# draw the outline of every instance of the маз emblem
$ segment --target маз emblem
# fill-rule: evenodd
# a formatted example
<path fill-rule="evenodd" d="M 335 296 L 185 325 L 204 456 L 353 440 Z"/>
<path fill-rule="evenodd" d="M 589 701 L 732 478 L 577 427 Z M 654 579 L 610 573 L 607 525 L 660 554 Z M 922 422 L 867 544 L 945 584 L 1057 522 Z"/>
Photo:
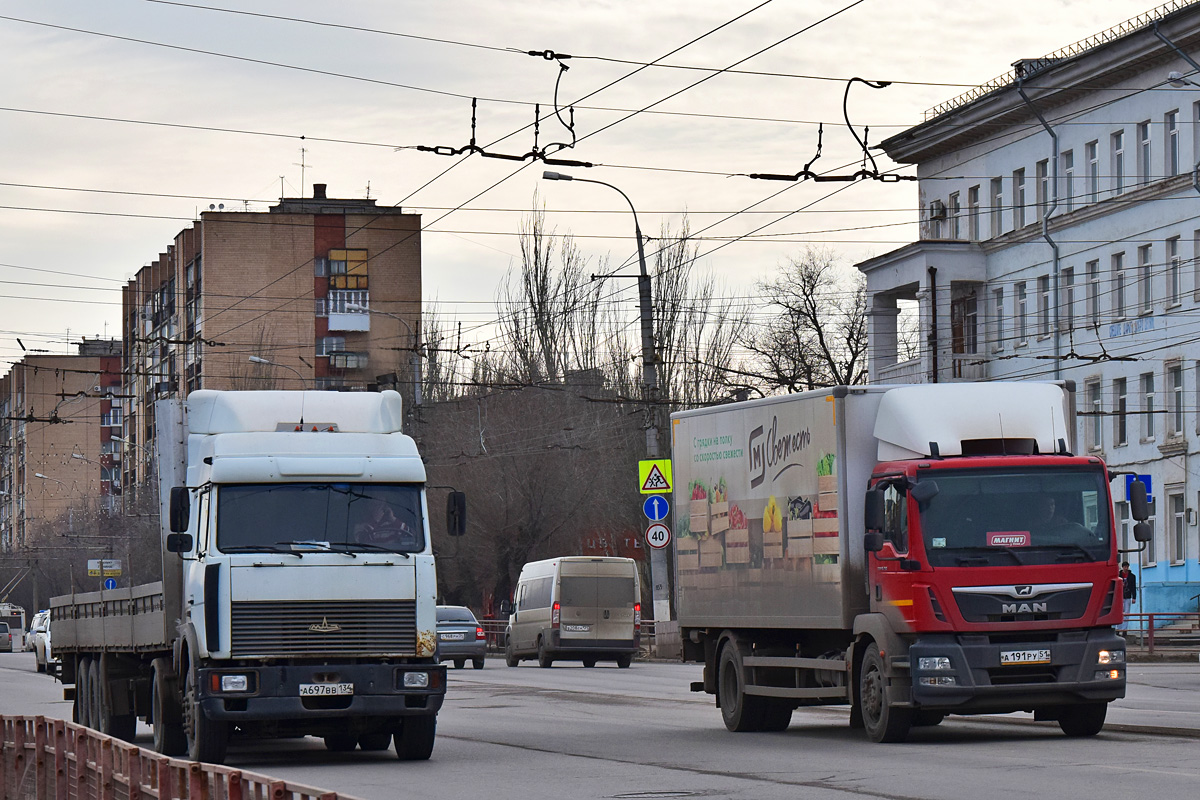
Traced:
<path fill-rule="evenodd" d="M 341 631 L 341 626 L 335 623 L 329 623 L 326 617 L 323 617 L 320 623 L 315 624 L 308 626 L 308 630 L 315 632 L 323 633 Z"/>

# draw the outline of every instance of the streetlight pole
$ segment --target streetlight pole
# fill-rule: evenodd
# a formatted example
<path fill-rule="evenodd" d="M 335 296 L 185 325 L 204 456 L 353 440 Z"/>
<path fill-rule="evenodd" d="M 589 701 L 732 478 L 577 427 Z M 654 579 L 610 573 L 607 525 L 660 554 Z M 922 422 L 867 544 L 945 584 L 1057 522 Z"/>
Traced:
<path fill-rule="evenodd" d="M 656 361 L 654 350 L 652 287 L 646 264 L 642 234 L 635 207 L 628 195 L 619 188 L 609 183 L 592 179 L 576 178 L 570 175 L 545 170 L 542 179 L 556 181 L 577 181 L 605 186 L 619 193 L 630 207 L 634 220 L 640 272 L 638 278 L 641 331 L 644 399 L 647 405 L 646 452 L 649 459 L 659 459 L 659 449 L 657 415 L 657 397 L 658 391 Z M 659 621 L 671 620 L 665 550 L 661 548 L 651 548 L 651 580 L 653 591 L 654 620 Z"/>
<path fill-rule="evenodd" d="M 410 362 L 412 366 L 414 384 L 413 397 L 414 407 L 419 408 L 422 404 L 422 370 L 419 337 L 419 330 L 415 331 L 404 318 L 397 314 L 370 308 L 362 304 L 354 303 L 346 303 L 346 310 L 352 312 L 382 315 L 396 320 L 402 324 L 408 332 L 413 341 L 413 345 L 410 357 Z"/>
<path fill-rule="evenodd" d="M 255 355 L 251 355 L 248 360 L 252 363 L 265 365 L 269 365 L 283 368 L 293 372 L 300 380 L 304 389 L 308 389 L 308 384 L 307 380 L 299 371 L 292 367 Z"/>

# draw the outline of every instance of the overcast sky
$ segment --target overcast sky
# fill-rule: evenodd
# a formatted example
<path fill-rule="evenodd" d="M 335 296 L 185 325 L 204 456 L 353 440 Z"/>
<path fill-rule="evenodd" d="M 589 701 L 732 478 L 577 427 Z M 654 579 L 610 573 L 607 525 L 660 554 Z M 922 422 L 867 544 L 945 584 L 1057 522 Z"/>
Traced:
<path fill-rule="evenodd" d="M 924 110 L 1006 72 L 1013 61 L 1047 54 L 1157 7 L 1137 0 L 1011 0 L 1005 3 L 872 0 L 641 0 L 484 0 L 208 1 L 204 6 L 148 0 L 4 0 L 0 5 L 0 48 L 5 66 L 0 123 L 0 373 L 21 355 L 17 342 L 62 353 L 81 336 L 119 336 L 120 287 L 210 204 L 263 211 L 281 196 L 311 195 L 313 182 L 328 184 L 330 197 L 366 197 L 423 214 L 424 294 L 444 315 L 463 322 L 466 339 L 486 337 L 497 286 L 518 257 L 516 231 L 538 195 L 550 226 L 576 235 L 589 258 L 618 266 L 633 258 L 632 221 L 620 196 L 603 186 L 540 181 L 545 165 L 418 152 L 415 145 L 460 148 L 470 140 L 471 97 L 479 97 L 477 139 L 490 152 L 522 154 L 531 150 L 534 102 L 551 111 L 559 62 L 524 54 L 531 50 L 571 54 L 558 94 L 564 107 L 575 101 L 575 147 L 559 155 L 598 165 L 590 169 L 549 168 L 612 183 L 632 198 L 648 236 L 679 225 L 684 212 L 701 236 L 702 269 L 716 275 L 728 295 L 746 297 L 806 242 L 827 243 L 849 264 L 914 240 L 916 183 L 792 184 L 749 180 L 747 173 L 796 173 L 815 154 L 817 122 L 825 122 L 823 155 L 813 170 L 853 171 L 862 153 L 841 120 L 845 81 L 852 76 L 895 82 L 882 91 L 854 85 L 849 117 L 875 143 L 921 121 Z M 539 144 L 571 141 L 568 130 L 552 119 L 542 121 Z M 761 75 L 638 66 L 658 59 L 674 67 L 736 68 Z M 619 300 L 637 316 L 633 282 Z M 881 170 L 897 166 L 878 156 Z"/>

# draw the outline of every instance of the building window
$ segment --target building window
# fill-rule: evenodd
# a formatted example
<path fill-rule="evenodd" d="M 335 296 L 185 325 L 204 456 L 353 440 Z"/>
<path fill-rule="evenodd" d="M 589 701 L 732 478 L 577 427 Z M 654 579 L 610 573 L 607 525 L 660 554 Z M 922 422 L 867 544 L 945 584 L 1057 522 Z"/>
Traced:
<path fill-rule="evenodd" d="M 991 183 L 991 235 L 993 238 L 999 236 L 1002 232 L 1003 191 L 1002 178 L 992 178 Z"/>
<path fill-rule="evenodd" d="M 1148 244 L 1138 247 L 1138 290 L 1140 313 L 1145 314 L 1150 313 L 1152 309 L 1152 245 Z"/>
<path fill-rule="evenodd" d="M 1099 178 L 1098 141 L 1093 141 L 1085 144 L 1085 155 L 1087 162 L 1087 185 L 1086 189 L 1088 201 L 1094 203 L 1099 201 Z"/>
<path fill-rule="evenodd" d="M 1167 280 L 1168 296 L 1168 305 L 1175 306 L 1180 304 L 1182 300 L 1181 267 L 1181 261 L 1179 253 L 1179 237 L 1172 237 L 1166 241 Z"/>
<path fill-rule="evenodd" d="M 1100 277 L 1099 260 L 1094 260 L 1086 263 L 1087 275 L 1087 284 L 1086 288 L 1089 324 L 1094 328 L 1098 327 L 1100 322 Z"/>
<path fill-rule="evenodd" d="M 1062 192 L 1060 198 L 1065 208 L 1065 212 L 1070 212 L 1073 208 L 1075 187 L 1074 186 L 1074 162 L 1073 151 L 1068 150 L 1061 154 L 1062 168 L 1063 173 L 1062 178 Z"/>
<path fill-rule="evenodd" d="M 1118 320 L 1124 319 L 1126 314 L 1125 295 L 1124 253 L 1114 253 L 1111 258 L 1111 264 L 1113 303 L 1113 317 Z"/>
<path fill-rule="evenodd" d="M 1042 337 L 1048 337 L 1051 332 L 1051 308 L 1050 275 L 1045 275 L 1038 278 L 1038 334 Z"/>
<path fill-rule="evenodd" d="M 1073 330 L 1074 304 L 1075 299 L 1074 268 L 1064 268 L 1061 274 L 1062 282 L 1062 304 L 1059 323 L 1060 329 L 1069 331 Z"/>
<path fill-rule="evenodd" d="M 1169 556 L 1172 564 L 1182 564 L 1186 557 L 1186 517 L 1184 487 L 1180 486 L 1166 488 L 1169 532 Z"/>
<path fill-rule="evenodd" d="M 929 214 L 931 238 L 936 239 L 940 239 L 944 238 L 943 226 L 947 219 L 947 206 L 940 200 L 934 200 L 930 203 Z"/>
<path fill-rule="evenodd" d="M 1113 389 L 1114 399 L 1113 430 L 1114 446 L 1122 446 L 1127 444 L 1127 378 L 1118 378 L 1113 381 Z"/>
<path fill-rule="evenodd" d="M 1112 195 L 1120 195 L 1125 189 L 1125 165 L 1124 134 L 1123 130 L 1112 134 L 1110 138 L 1111 147 L 1112 181 Z"/>
<path fill-rule="evenodd" d="M 968 232 L 970 241 L 979 241 L 980 237 L 980 187 L 978 185 L 968 188 L 968 224 L 969 228 Z"/>
<path fill-rule="evenodd" d="M 1137 167 L 1140 183 L 1144 185 L 1151 181 L 1151 156 L 1150 125 L 1149 121 L 1137 124 L 1138 149 L 1137 158 Z"/>
<path fill-rule="evenodd" d="M 1180 160 L 1179 141 L 1178 110 L 1172 110 L 1164 116 L 1165 140 L 1165 169 L 1166 177 L 1172 177 L 1179 174 Z"/>
<path fill-rule="evenodd" d="M 1013 172 L 1013 185 L 1012 189 L 1013 197 L 1013 206 L 1012 213 L 1014 231 L 1025 226 L 1025 202 L 1026 198 L 1025 183 L 1025 169 L 1018 169 Z"/>
<path fill-rule="evenodd" d="M 993 350 L 998 351 L 1003 350 L 1004 344 L 1004 292 L 1003 288 L 997 288 L 993 290 Z"/>
<path fill-rule="evenodd" d="M 1183 372 L 1180 362 L 1166 365 L 1166 372 L 1168 396 L 1168 434 L 1170 438 L 1177 438 L 1183 436 L 1184 421 Z"/>
<path fill-rule="evenodd" d="M 336 336 L 325 336 L 317 340 L 316 345 L 316 356 L 329 356 L 334 353 L 345 351 L 345 338 Z"/>
<path fill-rule="evenodd" d="M 1155 379 L 1154 372 L 1142 374 L 1140 378 L 1142 399 L 1142 423 L 1141 427 L 1142 439 L 1147 442 L 1155 438 L 1155 426 L 1154 422 L 1156 410 L 1155 385 Z"/>
<path fill-rule="evenodd" d="M 1025 344 L 1027 340 L 1027 308 L 1028 300 L 1027 295 L 1026 282 L 1021 281 L 1015 284 L 1016 300 L 1016 345 L 1019 346 Z"/>
<path fill-rule="evenodd" d="M 960 195 L 957 191 L 949 195 L 948 212 L 949 216 L 950 238 L 956 240 L 961 239 L 961 210 Z"/>
<path fill-rule="evenodd" d="M 1037 218 L 1040 223 L 1048 212 L 1051 199 L 1049 169 L 1049 160 L 1042 160 L 1037 163 L 1035 168 L 1036 178 L 1036 188 Z"/>
<path fill-rule="evenodd" d="M 1086 446 L 1089 451 L 1101 450 L 1102 446 L 1102 424 L 1103 416 L 1102 412 L 1101 385 L 1099 379 L 1093 379 L 1086 382 L 1086 396 L 1090 417 L 1085 428 L 1086 436 Z"/>

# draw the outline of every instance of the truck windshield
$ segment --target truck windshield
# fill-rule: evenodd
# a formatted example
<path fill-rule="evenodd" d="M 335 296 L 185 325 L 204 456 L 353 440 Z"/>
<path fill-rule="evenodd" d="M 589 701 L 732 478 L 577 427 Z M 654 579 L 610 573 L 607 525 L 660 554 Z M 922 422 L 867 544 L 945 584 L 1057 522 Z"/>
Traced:
<path fill-rule="evenodd" d="M 219 550 L 254 550 L 274 551 L 286 546 L 300 551 L 375 552 L 383 550 L 398 552 L 419 552 L 425 549 L 420 486 L 410 484 L 369 484 L 314 483 L 310 484 L 252 484 L 219 486 L 217 497 L 216 545 Z"/>
<path fill-rule="evenodd" d="M 1039 469 L 1035 472 L 1002 470 L 940 471 L 923 476 L 922 482 L 931 480 L 937 484 L 937 494 L 921 506 L 920 522 L 926 552 L 931 566 L 963 566 L 1036 565 L 1104 561 L 1111 556 L 1111 524 L 1105 475 L 1097 470 L 1073 469 Z"/>

